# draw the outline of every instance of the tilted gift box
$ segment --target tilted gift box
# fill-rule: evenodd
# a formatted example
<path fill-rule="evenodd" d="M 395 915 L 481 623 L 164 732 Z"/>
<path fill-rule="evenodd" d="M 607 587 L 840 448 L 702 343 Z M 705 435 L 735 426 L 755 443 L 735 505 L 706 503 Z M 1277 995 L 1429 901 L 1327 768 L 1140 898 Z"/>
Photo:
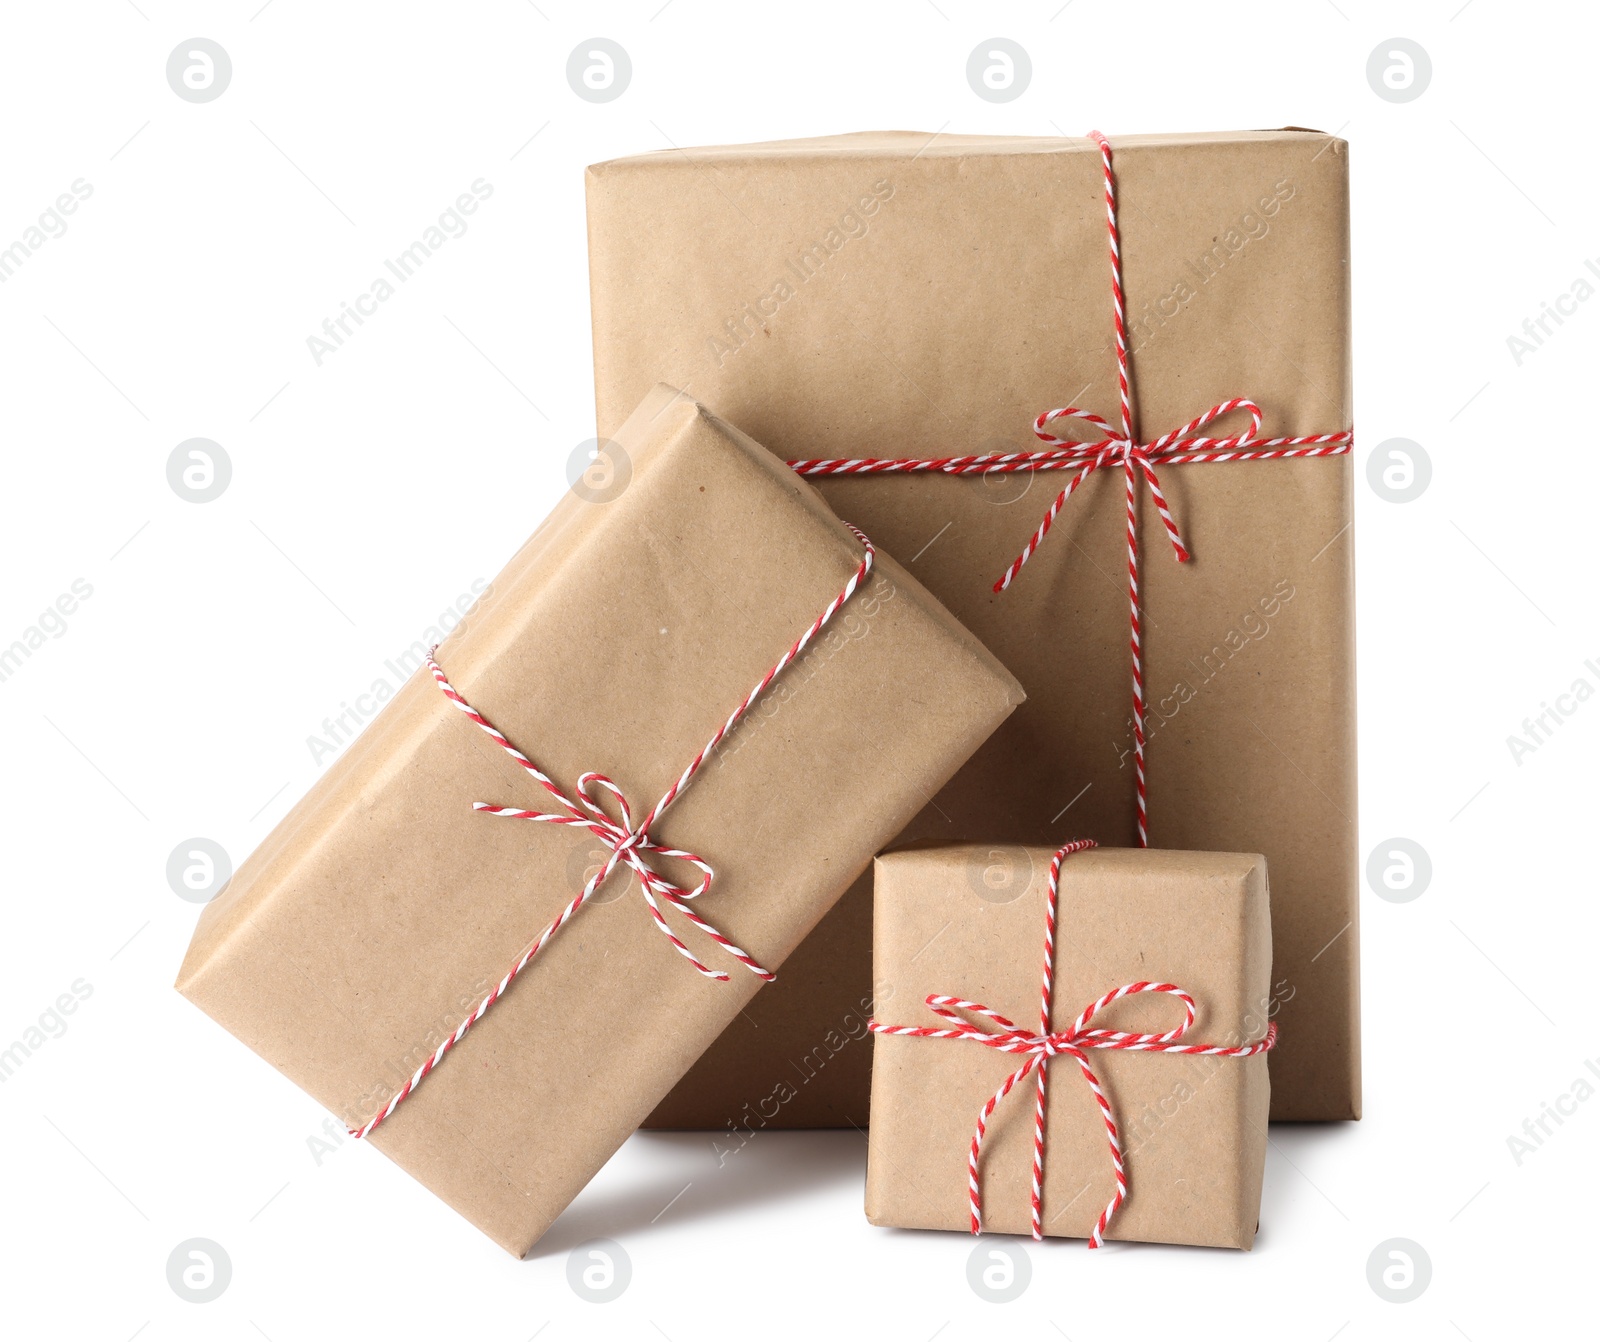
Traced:
<path fill-rule="evenodd" d="M 1050 952 L 1045 935 L 1054 849 L 979 844 L 896 851 L 875 862 L 874 958 L 877 980 L 890 995 L 876 1019 L 866 1211 L 874 1225 L 1005 1232 L 1119 1239 L 1249 1248 L 1257 1228 L 1267 1136 L 1272 959 L 1266 864 L 1256 855 L 1103 849 L 1070 853 L 1060 861 Z M 968 1180 L 978 1115 L 986 1122 L 975 1174 Z M 1048 1086 L 1040 1141 L 1035 1136 L 1040 1074 Z M 1034 1066 L 985 1112 L 990 1099 L 1032 1058 Z M 1048 1030 L 1041 1014 L 1041 958 L 1047 966 Z M 1036 1151 L 1042 1173 L 1037 1218 L 1031 1197 Z M 1185 1029 L 1186 999 L 1194 1004 L 1193 1022 Z M 1118 1199 L 1118 1167 L 1128 1188 Z"/>
<path fill-rule="evenodd" d="M 749 438 L 665 386 L 619 428 L 596 487 L 567 495 L 437 653 L 438 676 L 419 670 L 204 910 L 177 983 L 184 994 L 331 1110 L 369 1140 L 512 1253 L 523 1254 L 761 985 L 747 965 L 778 966 L 858 873 L 1021 700 L 1016 681 L 887 555 L 859 582 L 865 549 L 812 489 Z M 657 822 L 654 816 L 738 705 L 827 609 L 833 616 L 715 747 Z M 541 769 L 571 804 L 554 799 L 523 761 Z M 562 924 L 577 894 L 594 893 Z M 688 955 L 728 981 L 699 974 Z"/>
<path fill-rule="evenodd" d="M 1020 677 L 1030 699 L 909 828 L 904 838 L 1052 843 L 1068 832 L 1119 845 L 1138 842 L 1124 472 L 1135 472 L 1151 845 L 1265 853 L 1273 867 L 1276 982 L 1285 1039 L 1272 1058 L 1274 1118 L 1349 1119 L 1360 1112 L 1351 500 L 1348 226 L 1346 144 L 1310 131 L 1112 137 L 1134 437 L 1147 446 L 1236 397 L 1260 405 L 1258 434 L 1245 405 L 1183 437 L 1315 437 L 1306 457 L 1168 447 L 1147 454 L 1191 561 L 1178 564 L 1143 470 L 1113 453 L 1066 502 L 1020 573 L 1010 569 L 1072 471 L 848 474 L 817 479 L 829 502 L 889 548 Z M 875 133 L 796 142 L 664 152 L 592 166 L 588 186 L 599 433 L 610 435 L 653 379 L 667 377 L 716 403 L 784 459 L 930 458 L 1051 451 L 1032 431 L 1041 411 L 1082 406 L 1121 434 L 1102 150 L 1090 140 Z M 796 955 L 791 975 L 732 1025 L 653 1119 L 663 1124 L 720 1127 L 783 1078 L 801 1092 L 769 1125 L 860 1123 L 868 1092 L 867 1054 L 855 1027 L 872 992 L 866 932 L 870 885 L 860 881 Z M 1102 430 L 1080 414 L 1042 426 L 1046 435 L 1098 441 Z"/>

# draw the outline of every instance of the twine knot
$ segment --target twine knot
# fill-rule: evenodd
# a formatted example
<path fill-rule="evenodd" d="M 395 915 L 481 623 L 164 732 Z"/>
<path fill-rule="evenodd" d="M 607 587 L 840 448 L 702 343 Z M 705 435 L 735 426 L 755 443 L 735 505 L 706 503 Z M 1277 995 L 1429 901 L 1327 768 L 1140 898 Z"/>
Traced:
<path fill-rule="evenodd" d="M 365 1138 L 399 1106 L 507 991 L 513 982 L 621 864 L 633 871 L 655 926 L 698 972 L 714 981 L 727 982 L 730 975 L 704 965 L 669 926 L 660 907 L 664 903 L 765 983 L 776 977 L 693 910 L 690 903 L 710 890 L 714 869 L 696 854 L 659 843 L 651 834 L 663 814 L 692 782 L 706 761 L 778 676 L 800 656 L 841 607 L 857 592 L 874 568 L 876 551 L 868 537 L 846 524 L 864 550 L 856 569 L 820 613 L 742 699 L 637 826 L 627 797 L 614 779 L 593 770 L 578 776 L 575 801 L 449 683 L 430 648 L 426 665 L 443 695 L 557 800 L 559 811 L 540 811 L 475 802 L 473 809 L 491 815 L 585 829 L 609 851 L 609 857 L 472 1011 L 365 1124 L 348 1130 L 353 1137 Z M 691 889 L 676 883 L 656 871 L 646 855 L 685 862 L 699 870 L 702 879 Z M 604 807 L 607 794 L 617 809 L 615 820 Z"/>

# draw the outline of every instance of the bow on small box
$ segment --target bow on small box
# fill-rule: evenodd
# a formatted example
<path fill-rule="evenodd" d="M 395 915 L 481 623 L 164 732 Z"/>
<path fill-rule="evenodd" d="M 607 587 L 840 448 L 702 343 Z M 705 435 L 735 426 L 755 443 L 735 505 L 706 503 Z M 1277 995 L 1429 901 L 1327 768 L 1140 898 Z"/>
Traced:
<path fill-rule="evenodd" d="M 726 983 L 730 975 L 706 966 L 670 928 L 660 907 L 664 903 L 764 982 L 774 981 L 771 973 L 693 910 L 690 903 L 710 890 L 714 869 L 695 853 L 661 844 L 651 833 L 663 814 L 690 784 L 703 764 L 773 681 L 795 660 L 872 572 L 876 548 L 857 528 L 849 527 L 865 551 L 857 569 L 821 613 L 743 699 L 636 827 L 629 802 L 620 787 L 606 775 L 591 771 L 578 776 L 575 801 L 452 686 L 431 651 L 426 664 L 443 695 L 555 798 L 561 810 L 546 812 L 474 802 L 473 809 L 490 815 L 586 829 L 609 850 L 610 856 L 473 1010 L 369 1121 L 349 1131 L 352 1137 L 365 1138 L 399 1106 L 504 994 L 519 975 L 593 895 L 619 865 L 626 865 L 638 879 L 640 890 L 656 927 L 701 975 Z M 667 880 L 649 864 L 650 855 L 686 862 L 699 870 L 702 878 L 692 890 Z M 609 794 L 618 807 L 619 819 L 613 820 L 602 806 L 599 791 Z"/>
<path fill-rule="evenodd" d="M 980 1161 L 985 1133 L 996 1107 L 1031 1074 L 1037 1077 L 1031 1187 L 1031 1230 L 1034 1240 L 1042 1239 L 1042 1189 L 1049 1062 L 1064 1055 L 1075 1060 L 1097 1103 L 1106 1133 L 1116 1185 L 1089 1238 L 1090 1249 L 1102 1247 L 1109 1223 L 1128 1195 L 1129 1184 L 1115 1112 L 1089 1061 L 1090 1050 L 1115 1050 L 1248 1059 L 1273 1048 L 1278 1030 L 1273 1022 L 1262 1041 L 1238 1047 L 1183 1042 L 1196 1017 L 1196 1000 L 1175 984 L 1139 981 L 1113 989 L 1086 1007 L 1069 1028 L 1058 1032 L 1051 1029 L 1056 911 L 1061 866 L 1066 856 L 1098 846 L 1092 839 L 1065 844 L 1053 857 L 1048 875 L 1040 1024 L 1037 1032 L 1025 1030 L 985 1004 L 941 994 L 928 995 L 926 1003 L 950 1028 L 888 1025 L 873 1018 L 868 1027 L 875 1034 L 970 1041 L 1009 1054 L 1025 1055 L 1022 1064 L 1009 1074 L 980 1111 L 969 1150 L 968 1171 L 971 1229 L 974 1236 L 982 1232 Z M 1184 1022 L 1166 1033 L 1117 1032 L 1091 1024 L 1101 1011 L 1122 998 L 1147 993 L 1171 995 L 1184 1003 Z M 987 1024 L 975 1024 L 958 1013 L 982 1017 Z"/>

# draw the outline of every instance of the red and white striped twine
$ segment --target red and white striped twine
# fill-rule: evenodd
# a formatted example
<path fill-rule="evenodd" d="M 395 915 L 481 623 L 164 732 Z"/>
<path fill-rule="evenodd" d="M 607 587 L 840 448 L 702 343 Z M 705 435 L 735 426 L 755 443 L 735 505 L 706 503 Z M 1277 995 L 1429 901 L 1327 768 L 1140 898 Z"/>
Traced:
<path fill-rule="evenodd" d="M 1218 403 L 1182 427 L 1147 443 L 1136 441 L 1112 153 L 1107 139 L 1097 131 L 1090 133 L 1101 152 L 1108 235 L 1121 430 L 1080 406 L 1051 409 L 1035 417 L 1033 432 L 1049 448 L 1029 453 L 995 453 L 937 458 L 802 459 L 787 463 L 803 476 L 866 475 L 933 471 L 959 475 L 1067 470 L 1076 472 L 1052 502 L 1034 533 L 994 585 L 996 593 L 1008 588 L 1047 536 L 1066 501 L 1093 471 L 1121 465 L 1125 479 L 1130 648 L 1138 843 L 1148 846 L 1148 812 L 1145 757 L 1146 695 L 1143 681 L 1136 490 L 1141 477 L 1149 488 L 1179 563 L 1190 559 L 1160 485 L 1154 466 L 1344 455 L 1352 450 L 1353 430 L 1327 434 L 1260 438 L 1262 411 L 1254 401 L 1238 397 Z M 1250 431 L 1224 437 L 1199 436 L 1212 422 L 1241 409 L 1251 416 Z M 1058 438 L 1046 427 L 1060 420 L 1076 421 L 1101 435 L 1089 442 Z"/>
<path fill-rule="evenodd" d="M 1027 1055 L 1024 1063 L 1009 1075 L 981 1109 L 969 1149 L 968 1171 L 970 1226 L 974 1236 L 982 1232 L 980 1158 L 987 1126 L 998 1104 L 1032 1073 L 1037 1078 L 1030 1201 L 1032 1238 L 1042 1240 L 1042 1182 L 1044 1161 L 1048 1064 L 1055 1056 L 1073 1057 L 1098 1104 L 1107 1139 L 1117 1189 L 1097 1220 L 1089 1240 L 1090 1249 L 1102 1247 L 1107 1226 L 1128 1195 L 1129 1184 L 1115 1112 L 1087 1057 L 1088 1050 L 1117 1050 L 1247 1059 L 1275 1047 L 1277 1023 L 1270 1023 L 1265 1038 L 1253 1044 L 1231 1047 L 1181 1042 L 1195 1021 L 1196 1001 L 1187 991 L 1173 984 L 1142 981 L 1119 986 L 1089 1005 L 1066 1031 L 1051 1032 L 1056 910 L 1061 863 L 1068 855 L 1098 846 L 1093 840 L 1077 840 L 1062 847 L 1052 858 L 1048 880 L 1040 1024 L 1037 1034 L 1023 1029 L 985 1004 L 941 994 L 928 995 L 925 1004 L 951 1028 L 887 1025 L 875 1019 L 868 1021 L 871 1032 L 884 1035 L 973 1041 L 1001 1052 Z M 1124 997 L 1146 993 L 1166 994 L 1183 1001 L 1183 1025 L 1162 1033 L 1122 1032 L 1091 1026 L 1098 1013 Z M 999 1029 L 980 1027 L 963 1018 L 959 1011 L 983 1018 Z"/>
<path fill-rule="evenodd" d="M 349 1135 L 365 1138 L 398 1107 L 507 990 L 516 978 L 621 864 L 633 870 L 655 926 L 701 975 L 726 983 L 730 975 L 704 965 L 669 926 L 660 907 L 663 902 L 764 982 L 776 977 L 693 910 L 689 902 L 705 894 L 712 885 L 714 869 L 697 854 L 661 844 L 650 833 L 663 814 L 685 790 L 706 760 L 774 680 L 792 663 L 868 577 L 875 563 L 875 548 L 862 531 L 849 527 L 865 550 L 858 567 L 837 595 L 743 699 L 636 827 L 629 802 L 620 787 L 603 773 L 586 772 L 577 779 L 575 802 L 451 685 L 430 651 L 427 666 L 443 694 L 557 800 L 561 811 L 545 812 L 474 802 L 473 809 L 491 815 L 586 829 L 608 849 L 611 855 L 450 1036 L 446 1038 L 374 1117 Z M 665 879 L 650 866 L 646 854 L 683 861 L 699 869 L 701 879 L 692 890 Z M 595 789 L 608 793 L 619 811 L 617 821 L 608 816 Z"/>

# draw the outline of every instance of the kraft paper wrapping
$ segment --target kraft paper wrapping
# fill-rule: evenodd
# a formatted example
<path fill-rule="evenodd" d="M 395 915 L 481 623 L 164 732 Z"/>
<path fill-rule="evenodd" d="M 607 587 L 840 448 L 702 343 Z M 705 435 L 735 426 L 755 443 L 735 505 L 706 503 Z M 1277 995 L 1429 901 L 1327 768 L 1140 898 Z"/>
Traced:
<path fill-rule="evenodd" d="M 784 459 L 946 455 L 1039 449 L 1030 425 L 1042 410 L 1074 404 L 1119 419 L 1101 160 L 1091 141 L 887 133 L 643 155 L 591 167 L 588 192 L 599 433 L 610 435 L 655 378 L 670 378 L 709 398 Z M 1346 1119 L 1360 1116 L 1351 459 L 1334 458 L 1160 467 L 1165 492 L 1195 559 L 1176 564 L 1147 489 L 1139 494 L 1151 845 L 1264 853 L 1272 864 L 1275 984 L 1285 1039 L 1271 1057 L 1275 1119 Z M 1135 843 L 1123 478 L 1111 469 L 1089 478 L 1009 591 L 990 590 L 1067 480 L 1063 474 L 956 479 L 922 474 L 820 481 L 833 508 L 875 534 L 1021 679 L 1029 700 L 904 832 L 903 839 L 1051 844 L 1079 836 L 1123 846 Z M 1146 442 L 1229 397 L 1257 399 L 1266 436 L 1336 432 L 1351 427 L 1347 145 L 1319 132 L 1113 136 L 1138 435 Z M 651 1120 L 659 1125 L 723 1127 L 784 1081 L 801 1092 L 768 1126 L 862 1123 L 870 1058 L 857 1029 L 872 990 L 868 948 L 869 882 L 861 881 L 794 957 L 790 976 L 731 1026 Z"/>
<path fill-rule="evenodd" d="M 1135 981 L 1170 981 L 1196 997 L 1198 1016 L 1183 1041 L 1235 1047 L 1263 1038 L 1271 1011 L 1271 942 L 1266 863 L 1256 855 L 1098 849 L 1066 857 L 1059 886 L 1052 1030 L 1063 1030 L 1104 993 Z M 1268 1054 L 1241 1059 L 1092 1050 L 1086 1055 L 1115 1111 L 1130 1185 L 1129 1197 L 1110 1222 L 1107 1238 L 1249 1249 L 1257 1227 L 1267 1138 Z M 875 862 L 875 973 L 889 996 L 879 1015 L 893 1025 L 945 1026 L 923 1003 L 930 992 L 979 1001 L 1031 1031 L 1038 1027 L 1046 887 L 1052 848 L 979 845 L 893 852 Z M 973 1042 L 878 1035 L 875 1048 L 866 1210 L 874 1225 L 968 1231 L 968 1151 L 979 1111 L 1021 1058 Z M 1087 1238 L 1115 1188 L 1106 1133 L 1093 1095 L 1071 1056 L 1049 1062 L 1042 1226 L 1044 1234 Z M 998 1105 L 988 1127 L 980 1170 L 984 1230 L 1029 1234 L 1035 1083 L 1031 1077 Z M 1182 1004 L 1168 995 L 1126 997 L 1096 1016 L 1095 1027 L 1161 1033 L 1183 1023 Z"/>
<path fill-rule="evenodd" d="M 204 910 L 177 983 L 180 991 L 352 1127 L 371 1117 L 583 885 L 599 858 L 587 832 L 481 815 L 473 801 L 555 810 L 552 799 L 443 696 L 425 669 L 411 679 Z M 579 773 L 595 769 L 617 780 L 641 818 L 744 696 L 846 583 L 862 549 L 815 492 L 748 438 L 678 392 L 659 386 L 614 434 L 631 467 L 631 483 L 609 503 L 567 495 L 437 654 L 453 685 L 570 794 Z M 870 860 L 1021 700 L 1019 686 L 995 659 L 886 554 L 873 576 L 720 748 L 657 826 L 655 838 L 704 856 L 717 878 L 696 909 L 768 968 L 777 967 Z M 619 870 L 369 1141 L 512 1253 L 522 1255 L 748 1000 L 760 982 L 676 915 L 667 918 L 699 957 L 733 976 L 723 984 L 699 976 L 651 922 L 634 878 Z M 666 877 L 692 885 L 699 873 L 653 858 Z"/>

